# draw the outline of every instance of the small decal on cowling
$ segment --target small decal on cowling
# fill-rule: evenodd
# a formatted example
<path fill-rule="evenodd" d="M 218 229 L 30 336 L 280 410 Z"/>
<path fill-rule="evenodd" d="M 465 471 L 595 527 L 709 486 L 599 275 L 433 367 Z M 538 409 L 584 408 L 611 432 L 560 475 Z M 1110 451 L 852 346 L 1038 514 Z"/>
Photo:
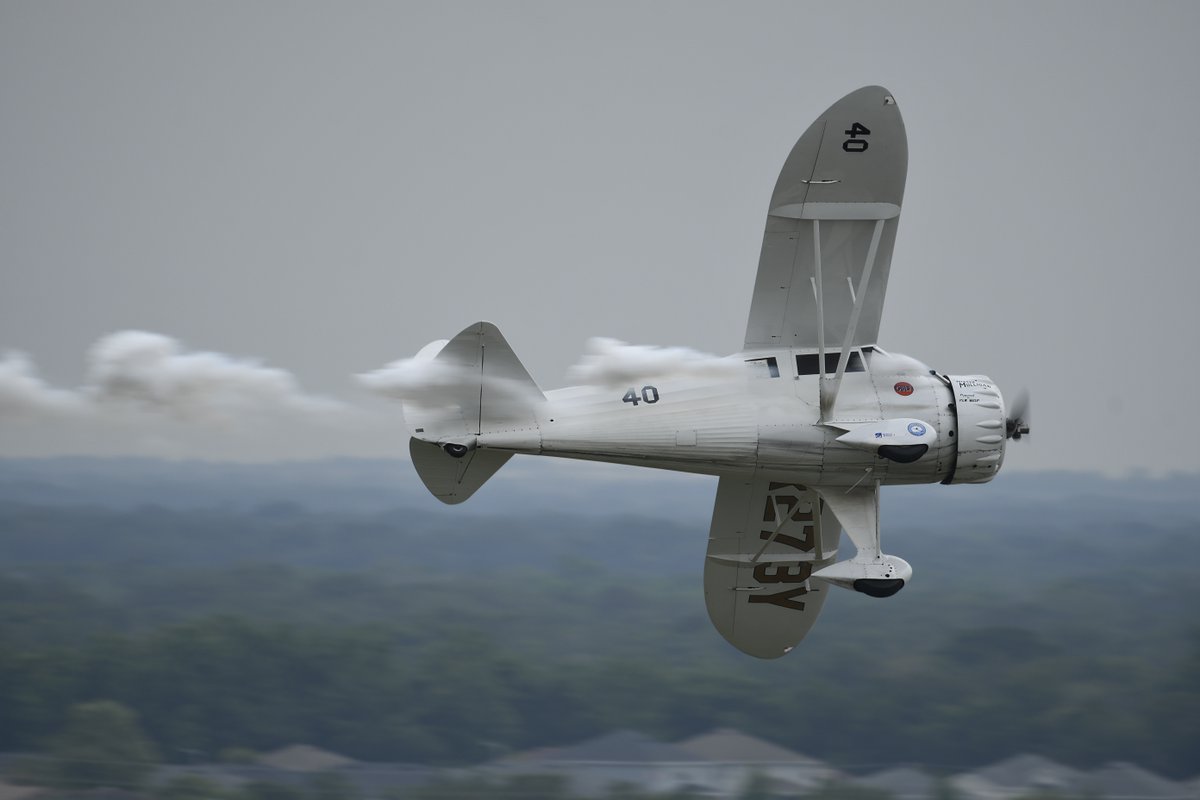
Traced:
<path fill-rule="evenodd" d="M 894 390 L 898 395 L 906 397 L 912 395 L 914 391 L 914 388 L 912 384 L 907 382 L 902 381 L 896 383 L 894 386 Z"/>
<path fill-rule="evenodd" d="M 914 436 L 923 436 L 926 432 L 926 426 L 917 422 L 912 422 L 907 427 L 908 432 Z"/>

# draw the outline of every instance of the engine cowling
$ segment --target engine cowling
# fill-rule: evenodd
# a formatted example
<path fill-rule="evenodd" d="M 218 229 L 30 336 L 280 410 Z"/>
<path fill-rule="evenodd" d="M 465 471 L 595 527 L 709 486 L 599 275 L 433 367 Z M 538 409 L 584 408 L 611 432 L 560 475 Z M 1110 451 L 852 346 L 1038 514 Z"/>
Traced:
<path fill-rule="evenodd" d="M 953 396 L 953 405 L 956 417 L 956 456 L 954 468 L 943 484 L 984 483 L 993 479 L 1002 466 L 1006 445 L 1005 407 L 1002 395 L 992 380 L 982 375 L 946 376 Z"/>

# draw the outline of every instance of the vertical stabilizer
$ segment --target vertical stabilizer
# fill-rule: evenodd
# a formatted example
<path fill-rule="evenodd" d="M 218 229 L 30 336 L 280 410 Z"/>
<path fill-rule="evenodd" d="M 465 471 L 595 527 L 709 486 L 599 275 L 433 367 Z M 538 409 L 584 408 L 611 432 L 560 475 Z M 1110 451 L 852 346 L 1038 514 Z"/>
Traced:
<path fill-rule="evenodd" d="M 412 436 L 410 450 L 414 466 L 428 490 L 445 503 L 459 503 L 468 498 L 511 457 L 512 453 L 488 448 L 488 434 L 494 444 L 499 433 L 510 439 L 541 444 L 537 410 L 546 398 L 495 325 L 478 321 L 438 348 L 423 349 L 427 380 L 421 388 L 404 397 L 404 414 Z"/>

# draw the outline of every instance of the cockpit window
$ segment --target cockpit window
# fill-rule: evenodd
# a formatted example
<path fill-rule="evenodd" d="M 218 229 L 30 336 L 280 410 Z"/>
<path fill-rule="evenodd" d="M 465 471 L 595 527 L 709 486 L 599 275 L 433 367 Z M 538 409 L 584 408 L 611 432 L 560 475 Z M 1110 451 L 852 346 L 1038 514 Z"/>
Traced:
<path fill-rule="evenodd" d="M 796 355 L 797 375 L 809 375 L 820 374 L 820 363 L 819 354 L 812 353 Z M 864 372 L 865 368 L 861 356 L 858 351 L 852 351 L 849 356 L 845 372 Z M 836 352 L 826 352 L 825 357 L 825 373 L 831 375 L 836 373 L 841 354 Z"/>
<path fill-rule="evenodd" d="M 750 368 L 753 376 L 759 378 L 777 378 L 780 376 L 777 359 L 773 357 L 750 359 L 745 362 Z"/>

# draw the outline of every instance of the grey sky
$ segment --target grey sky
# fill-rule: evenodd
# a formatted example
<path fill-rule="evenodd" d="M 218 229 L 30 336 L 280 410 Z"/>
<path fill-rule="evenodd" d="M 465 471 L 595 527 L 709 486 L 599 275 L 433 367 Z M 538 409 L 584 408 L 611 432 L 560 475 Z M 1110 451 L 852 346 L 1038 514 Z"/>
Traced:
<path fill-rule="evenodd" d="M 879 82 L 895 92 L 909 130 L 910 172 L 880 342 L 947 372 L 987 372 L 1010 394 L 1027 385 L 1034 393 L 1035 439 L 1010 453 L 1008 468 L 1195 469 L 1189 426 L 1200 384 L 1194 361 L 1198 198 L 1200 107 L 1200 5 L 1192 3 L 604 3 L 0 3 L 0 347 L 27 351 L 52 385 L 80 385 L 88 346 L 106 334 L 133 327 L 174 336 L 191 348 L 252 357 L 293 372 L 306 390 L 395 414 L 350 379 L 484 318 L 495 321 L 544 388 L 559 385 L 591 335 L 728 353 L 740 348 L 770 191 L 787 151 L 814 116 L 854 87 Z M 404 453 L 403 430 L 376 420 L 338 426 L 277 419 L 253 435 L 198 433 L 185 426 L 0 420 L 0 455 L 137 452 L 220 458 Z"/>

